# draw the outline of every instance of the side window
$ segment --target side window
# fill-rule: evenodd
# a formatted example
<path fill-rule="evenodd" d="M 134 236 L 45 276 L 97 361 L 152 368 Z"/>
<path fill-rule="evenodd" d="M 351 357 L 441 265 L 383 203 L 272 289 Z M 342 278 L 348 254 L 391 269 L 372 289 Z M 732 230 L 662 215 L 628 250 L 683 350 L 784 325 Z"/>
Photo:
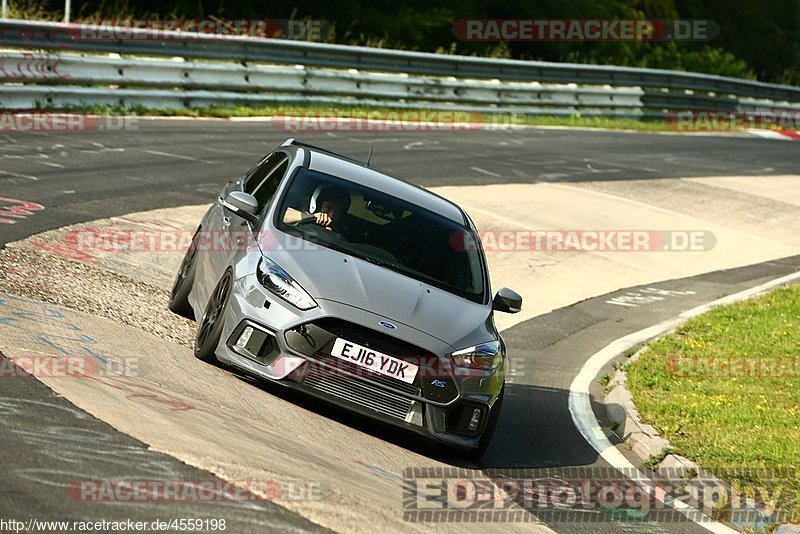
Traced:
<path fill-rule="evenodd" d="M 254 194 L 256 188 L 260 185 L 263 180 L 282 160 L 286 158 L 285 154 L 281 152 L 276 152 L 266 157 L 249 171 L 244 180 L 244 184 L 243 191 L 249 194 Z"/>
<path fill-rule="evenodd" d="M 251 194 L 257 199 L 260 208 L 262 208 L 270 201 L 276 190 L 288 167 L 288 157 L 283 152 L 277 152 L 267 156 L 264 160 L 248 173 L 244 180 L 244 192 Z"/>
<path fill-rule="evenodd" d="M 272 198 L 288 168 L 289 161 L 287 157 L 283 156 L 276 166 L 272 168 L 252 193 L 258 202 L 259 208 L 262 209 L 269 203 Z"/>

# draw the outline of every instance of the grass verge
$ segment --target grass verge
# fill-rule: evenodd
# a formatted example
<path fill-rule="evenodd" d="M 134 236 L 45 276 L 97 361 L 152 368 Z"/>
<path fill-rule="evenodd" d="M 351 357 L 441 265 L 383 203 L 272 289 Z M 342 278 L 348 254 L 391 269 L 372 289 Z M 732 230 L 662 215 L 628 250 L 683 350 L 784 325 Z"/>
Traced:
<path fill-rule="evenodd" d="M 800 475 L 797 470 L 800 465 L 800 284 L 776 290 L 759 298 L 712 310 L 685 323 L 673 333 L 656 340 L 639 359 L 627 367 L 629 389 L 643 420 L 655 426 L 670 442 L 677 453 L 687 457 L 760 500 L 775 506 L 794 522 L 800 521 Z"/>

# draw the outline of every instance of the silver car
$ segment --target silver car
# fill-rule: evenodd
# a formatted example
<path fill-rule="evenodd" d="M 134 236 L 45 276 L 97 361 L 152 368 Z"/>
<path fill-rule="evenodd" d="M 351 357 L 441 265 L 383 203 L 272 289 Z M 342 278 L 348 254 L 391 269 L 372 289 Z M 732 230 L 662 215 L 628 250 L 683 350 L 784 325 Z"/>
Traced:
<path fill-rule="evenodd" d="M 259 378 L 296 388 L 330 403 L 429 438 L 475 460 L 487 448 L 501 409 L 508 363 L 504 342 L 494 326 L 493 311 L 516 313 L 522 306 L 521 296 L 504 287 L 492 298 L 486 261 L 474 223 L 459 206 L 424 189 L 334 152 L 289 139 L 249 170 L 241 179 L 229 183 L 204 216 L 176 277 L 169 305 L 173 312 L 199 320 L 194 355 L 206 362 L 221 362 Z"/>

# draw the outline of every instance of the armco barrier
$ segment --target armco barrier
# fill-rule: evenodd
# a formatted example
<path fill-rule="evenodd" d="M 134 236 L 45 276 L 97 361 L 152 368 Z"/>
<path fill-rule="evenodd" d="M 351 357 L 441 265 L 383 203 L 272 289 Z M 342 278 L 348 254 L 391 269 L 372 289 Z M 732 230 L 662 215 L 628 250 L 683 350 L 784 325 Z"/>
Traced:
<path fill-rule="evenodd" d="M 242 104 L 260 105 L 279 102 L 431 108 L 560 115 L 645 116 L 659 117 L 682 110 L 715 110 L 738 111 L 797 110 L 800 105 L 800 88 L 731 78 L 665 70 L 480 58 L 273 39 L 172 32 L 160 32 L 157 40 L 149 30 L 131 29 L 127 38 L 95 39 L 81 35 L 81 25 L 0 19 L 0 79 L 0 107 L 9 108 L 55 107 L 80 103 L 138 104 L 166 107 Z"/>

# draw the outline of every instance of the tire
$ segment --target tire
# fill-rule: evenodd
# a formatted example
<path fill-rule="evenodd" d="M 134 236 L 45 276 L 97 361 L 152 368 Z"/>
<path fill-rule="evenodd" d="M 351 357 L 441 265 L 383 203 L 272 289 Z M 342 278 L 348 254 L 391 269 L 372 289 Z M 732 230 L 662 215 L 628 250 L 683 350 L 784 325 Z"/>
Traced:
<path fill-rule="evenodd" d="M 231 291 L 233 277 L 231 271 L 226 271 L 214 290 L 209 300 L 202 318 L 198 324 L 197 335 L 194 349 L 194 353 L 197 358 L 207 363 L 217 363 L 216 348 L 220 340 L 224 323 L 224 317 Z"/>
<path fill-rule="evenodd" d="M 477 463 L 485 453 L 489 446 L 499 419 L 502 407 L 505 389 L 504 387 L 491 410 L 488 422 L 480 438 L 478 447 L 470 450 L 459 450 L 455 453 L 460 457 L 471 462 Z"/>
<path fill-rule="evenodd" d="M 169 301 L 168 308 L 174 313 L 191 320 L 195 320 L 194 312 L 188 300 L 188 296 L 193 286 L 195 274 L 195 262 L 197 250 L 197 242 L 201 228 L 198 228 L 187 251 L 184 256 L 183 260 L 173 285 Z"/>

